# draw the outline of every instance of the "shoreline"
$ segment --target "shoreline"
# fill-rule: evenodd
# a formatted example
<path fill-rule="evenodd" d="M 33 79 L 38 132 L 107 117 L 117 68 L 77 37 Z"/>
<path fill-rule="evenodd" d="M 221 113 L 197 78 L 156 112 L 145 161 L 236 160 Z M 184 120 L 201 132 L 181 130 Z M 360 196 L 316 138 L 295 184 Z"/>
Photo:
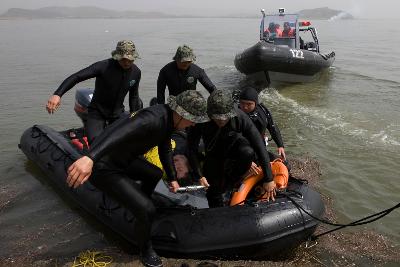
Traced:
<path fill-rule="evenodd" d="M 258 266 L 340 266 L 373 266 L 385 264 L 400 264 L 400 247 L 395 245 L 386 237 L 376 232 L 363 228 L 357 227 L 350 230 L 340 231 L 319 238 L 317 244 L 308 248 L 303 244 L 298 248 L 288 254 L 263 261 L 241 260 L 226 260 L 210 259 L 200 260 L 196 259 L 162 258 L 165 266 L 197 267 Z M 12 255 L 0 258 L 0 266 L 71 266 L 78 255 L 74 255 L 58 251 L 54 252 L 44 245 L 36 248 L 29 246 L 29 238 L 24 237 L 21 244 L 17 244 Z M 123 241 L 117 241 L 120 238 L 106 237 L 106 245 L 102 247 L 96 244 L 87 250 L 100 252 L 105 256 L 113 257 L 113 263 L 107 266 L 141 266 L 137 253 Z M 317 161 L 306 155 L 300 159 L 290 158 L 292 176 L 308 180 L 309 184 L 318 190 L 321 172 Z M 332 200 L 328 196 L 322 195 L 326 208 L 325 218 L 331 221 L 336 221 Z M 320 224 L 315 232 L 320 233 L 332 228 Z M 50 227 L 47 234 L 51 236 L 52 229 Z M 5 190 L 0 192 L 4 199 Z M 16 199 L 11 198 L 11 202 Z"/>

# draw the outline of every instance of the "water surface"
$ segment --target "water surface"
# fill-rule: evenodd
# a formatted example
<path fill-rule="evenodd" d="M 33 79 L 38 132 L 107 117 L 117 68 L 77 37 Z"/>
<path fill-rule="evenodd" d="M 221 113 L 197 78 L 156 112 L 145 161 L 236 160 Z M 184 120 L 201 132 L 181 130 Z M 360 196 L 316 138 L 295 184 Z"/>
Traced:
<path fill-rule="evenodd" d="M 23 131 L 34 124 L 45 124 L 59 130 L 81 126 L 73 110 L 74 88 L 62 98 L 62 106 L 58 112 L 50 117 L 45 111 L 45 104 L 49 96 L 68 75 L 94 62 L 108 57 L 119 39 L 133 39 L 141 57 L 137 62 L 142 71 L 142 80 L 140 84 L 140 95 L 146 104 L 156 93 L 156 81 L 159 70 L 172 59 L 177 46 L 186 43 L 193 47 L 197 55 L 197 62 L 208 74 L 218 88 L 236 89 L 246 83 L 243 75 L 237 72 L 233 64 L 235 54 L 255 43 L 258 36 L 258 19 L 158 19 L 117 20 L 32 20 L 14 21 L 0 20 L 0 74 L 0 150 L 2 157 L 0 163 L 0 205 L 1 244 L 0 257 L 9 255 L 20 242 L 43 249 L 43 243 L 52 254 L 75 253 L 91 246 L 100 247 L 106 243 L 101 233 L 70 205 L 59 197 L 46 183 L 40 170 L 18 150 L 17 145 Z M 333 67 L 323 74 L 320 80 L 307 84 L 274 84 L 272 89 L 267 90 L 264 98 L 281 130 L 288 155 L 311 155 L 321 163 L 323 193 L 332 196 L 341 222 L 348 222 L 393 206 L 399 202 L 400 178 L 399 164 L 400 158 L 400 46 L 394 45 L 400 42 L 399 29 L 388 26 L 397 21 L 354 20 L 350 21 L 315 21 L 314 25 L 318 28 L 322 52 L 335 51 L 337 56 Z M 400 245 L 399 209 L 390 215 L 368 226 L 394 239 Z M 93 87 L 95 81 L 87 81 L 76 87 Z M 42 234 L 49 228 L 54 230 L 54 234 L 49 236 Z"/>

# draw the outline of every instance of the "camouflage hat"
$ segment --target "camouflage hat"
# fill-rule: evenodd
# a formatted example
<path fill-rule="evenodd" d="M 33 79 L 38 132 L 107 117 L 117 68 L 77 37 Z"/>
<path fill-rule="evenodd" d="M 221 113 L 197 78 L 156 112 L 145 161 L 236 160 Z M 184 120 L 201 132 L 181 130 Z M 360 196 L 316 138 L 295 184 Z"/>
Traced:
<path fill-rule="evenodd" d="M 234 107 L 234 101 L 232 97 L 232 93 L 228 91 L 224 90 L 214 90 L 210 95 L 207 101 L 207 112 L 208 116 L 212 119 L 222 120 L 226 120 L 236 116 L 237 114 Z"/>
<path fill-rule="evenodd" d="M 113 59 L 118 60 L 120 60 L 124 58 L 131 60 L 133 60 L 137 58 L 139 58 L 139 56 L 136 50 L 135 46 L 133 42 L 129 40 L 123 40 L 118 42 L 116 48 L 111 54 Z"/>
<path fill-rule="evenodd" d="M 183 92 L 176 96 L 170 95 L 168 99 L 168 104 L 170 108 L 176 112 L 185 119 L 186 119 L 195 123 L 201 123 L 209 121 L 207 114 L 207 104 L 205 99 L 198 91 L 192 90 L 188 90 Z"/>
<path fill-rule="evenodd" d="M 193 49 L 186 45 L 184 45 L 178 47 L 175 55 L 172 59 L 178 61 L 183 62 L 191 62 L 196 60 L 196 56 L 194 54 Z"/>

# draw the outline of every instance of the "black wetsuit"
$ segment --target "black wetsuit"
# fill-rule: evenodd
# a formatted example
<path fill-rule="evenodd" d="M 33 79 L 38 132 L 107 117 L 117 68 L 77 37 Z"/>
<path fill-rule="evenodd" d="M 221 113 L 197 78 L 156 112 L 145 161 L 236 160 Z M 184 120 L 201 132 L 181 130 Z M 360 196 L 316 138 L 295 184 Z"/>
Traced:
<path fill-rule="evenodd" d="M 150 196 L 164 173 L 159 168 L 145 160 L 142 155 L 154 146 L 158 146 L 159 156 L 169 181 L 175 180 L 176 175 L 172 160 L 171 137 L 173 130 L 173 111 L 166 105 L 156 105 L 141 110 L 130 116 L 119 119 L 105 129 L 93 142 L 88 155 L 94 162 L 94 169 L 90 181 L 96 186 L 110 195 L 131 211 L 137 219 L 134 230 L 136 239 L 140 248 L 145 249 L 150 243 L 150 235 L 151 225 L 156 210 Z M 141 188 L 130 180 L 142 180 Z"/>
<path fill-rule="evenodd" d="M 168 87 L 169 95 L 173 95 L 175 96 L 186 90 L 196 90 L 197 81 L 199 81 L 205 88 L 210 93 L 215 90 L 215 86 L 208 77 L 205 72 L 205 71 L 195 64 L 191 64 L 187 70 L 179 70 L 175 61 L 172 61 L 166 65 L 160 70 L 157 82 L 157 101 L 160 105 L 165 103 L 165 90 L 167 85 Z"/>
<path fill-rule="evenodd" d="M 176 145 L 174 150 L 173 151 L 173 155 L 183 155 L 187 156 L 187 132 L 184 130 L 179 130 L 181 131 L 176 131 L 172 134 L 172 138 L 175 142 Z"/>
<path fill-rule="evenodd" d="M 110 58 L 93 64 L 88 67 L 73 74 L 63 81 L 59 87 L 53 94 L 60 97 L 78 83 L 96 77 L 94 93 L 90 104 L 88 108 L 88 118 L 85 127 L 90 144 L 95 137 L 99 135 L 106 125 L 111 123 L 120 117 L 124 111 L 124 107 L 123 103 L 126 95 L 129 91 L 129 100 L 130 112 L 136 111 L 141 107 L 138 90 L 141 77 L 141 71 L 135 64 L 128 70 L 123 69 L 116 60 Z"/>
<path fill-rule="evenodd" d="M 257 162 L 264 172 L 264 182 L 269 182 L 273 180 L 270 165 L 269 157 L 264 144 L 263 139 L 248 116 L 243 111 L 237 110 L 238 115 L 230 120 L 224 127 L 220 128 L 212 121 L 201 124 L 197 124 L 189 129 L 188 138 L 189 160 L 196 180 L 205 175 L 211 187 L 207 190 L 207 197 L 210 207 L 215 207 L 223 205 L 221 194 L 231 185 L 239 181 L 241 177 L 250 168 L 252 160 Z M 205 151 L 205 160 L 203 166 L 204 173 L 199 169 L 198 152 L 198 146 L 201 137 L 203 138 Z"/>
<path fill-rule="evenodd" d="M 265 136 L 267 128 L 272 138 L 278 147 L 284 147 L 283 139 L 282 139 L 279 128 L 274 122 L 271 114 L 267 108 L 262 104 L 257 104 L 255 110 L 247 114 L 253 122 L 257 129 L 260 133 L 265 143 Z M 273 152 L 268 151 L 268 154 L 271 161 L 276 159 L 281 157 Z M 290 166 L 288 161 L 284 160 L 283 162 L 290 172 Z"/>
<path fill-rule="evenodd" d="M 284 147 L 283 141 L 278 127 L 274 122 L 271 114 L 267 108 L 263 105 L 261 104 L 257 104 L 256 107 L 252 112 L 248 113 L 248 115 L 253 122 L 260 133 L 264 138 L 267 128 L 272 138 L 278 147 Z"/>

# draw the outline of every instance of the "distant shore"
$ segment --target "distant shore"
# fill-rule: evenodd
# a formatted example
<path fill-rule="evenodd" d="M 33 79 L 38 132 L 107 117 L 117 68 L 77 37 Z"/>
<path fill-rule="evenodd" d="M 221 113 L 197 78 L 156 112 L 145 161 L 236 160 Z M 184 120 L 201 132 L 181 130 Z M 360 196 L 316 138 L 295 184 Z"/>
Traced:
<path fill-rule="evenodd" d="M 147 19 L 162 18 L 166 19 L 177 18 L 233 18 L 237 19 L 240 18 L 244 19 L 255 18 L 260 18 L 261 14 L 256 11 L 254 14 L 225 14 L 209 16 L 195 15 L 176 15 L 159 12 L 125 11 L 117 11 L 90 6 L 74 7 L 59 7 L 47 7 L 36 9 L 10 8 L 5 13 L 0 15 L 0 19 L 82 19 Z M 303 10 L 296 12 L 291 12 L 287 14 L 298 13 L 301 18 L 329 20 L 334 17 L 338 17 L 342 19 L 352 19 L 353 17 L 349 13 L 339 10 L 334 10 L 327 7 L 319 8 Z"/>
<path fill-rule="evenodd" d="M 259 19 L 259 17 L 220 17 L 216 16 L 218 17 L 170 17 L 156 18 L 152 17 L 146 18 L 96 18 L 62 18 L 64 17 L 56 18 L 37 18 L 15 17 L 0 17 L 0 20 L 7 21 L 20 21 L 27 20 L 25 21 L 34 20 L 154 20 L 159 20 L 180 19 Z M 300 18 L 304 20 L 321 21 L 326 21 L 326 19 L 325 19 Z"/>

